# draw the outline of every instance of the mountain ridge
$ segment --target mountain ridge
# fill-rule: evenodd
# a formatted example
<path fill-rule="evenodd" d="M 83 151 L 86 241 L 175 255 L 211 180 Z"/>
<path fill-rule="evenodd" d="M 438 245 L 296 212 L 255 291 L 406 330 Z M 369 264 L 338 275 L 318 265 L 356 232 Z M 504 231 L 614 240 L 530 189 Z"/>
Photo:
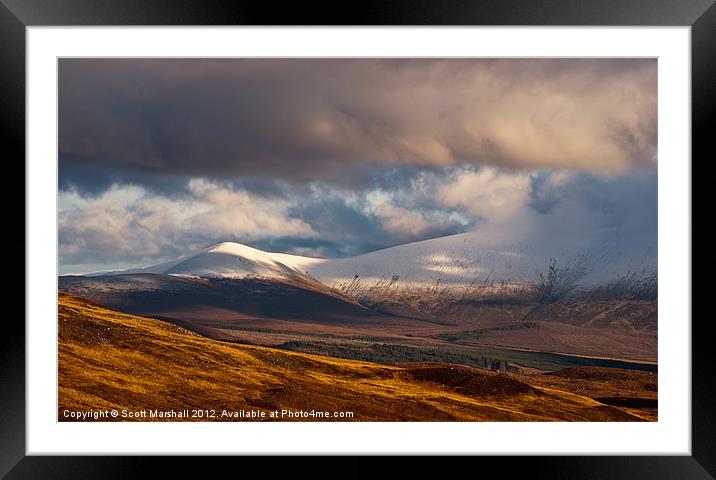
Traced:
<path fill-rule="evenodd" d="M 90 273 L 84 276 L 116 275 L 140 273 L 153 273 L 183 276 L 230 278 L 299 276 L 315 279 L 327 285 L 333 285 L 356 278 L 372 282 L 394 278 L 403 284 L 428 285 L 439 283 L 467 284 L 484 283 L 528 283 L 537 281 L 553 264 L 563 272 L 569 270 L 574 281 L 590 286 L 601 285 L 634 275 L 642 276 L 655 275 L 657 268 L 657 247 L 647 246 L 627 248 L 578 246 L 567 247 L 554 245 L 535 247 L 517 244 L 501 245 L 481 241 L 476 232 L 471 232 L 404 244 L 347 258 L 326 259 L 265 251 L 234 242 L 222 242 L 175 260 L 145 267 L 118 271 Z"/>

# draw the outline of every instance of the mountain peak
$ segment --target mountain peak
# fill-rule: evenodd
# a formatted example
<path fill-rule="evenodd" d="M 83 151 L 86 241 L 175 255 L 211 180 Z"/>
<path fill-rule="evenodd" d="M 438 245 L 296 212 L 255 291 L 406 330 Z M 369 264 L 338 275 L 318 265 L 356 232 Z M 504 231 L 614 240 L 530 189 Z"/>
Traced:
<path fill-rule="evenodd" d="M 243 244 L 233 242 L 220 242 L 205 249 L 204 252 L 211 253 L 220 253 L 243 256 L 245 255 L 256 256 L 266 255 L 268 253 Z"/>

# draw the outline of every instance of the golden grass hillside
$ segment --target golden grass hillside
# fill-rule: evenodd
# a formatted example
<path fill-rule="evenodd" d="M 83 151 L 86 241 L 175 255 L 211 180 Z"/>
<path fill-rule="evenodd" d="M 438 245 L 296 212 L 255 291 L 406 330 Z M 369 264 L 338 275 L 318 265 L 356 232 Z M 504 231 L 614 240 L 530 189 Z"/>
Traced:
<path fill-rule="evenodd" d="M 342 421 L 629 421 L 641 419 L 621 408 L 606 405 L 587 397 L 544 386 L 533 386 L 509 376 L 458 366 L 423 366 L 403 367 L 374 364 L 215 341 L 162 321 L 116 312 L 76 297 L 60 293 L 58 319 L 59 340 L 58 417 L 60 421 L 76 419 L 65 417 L 65 412 L 124 410 L 129 412 L 158 411 L 213 410 L 215 415 L 211 420 L 247 420 L 240 417 L 222 417 L 221 412 L 262 411 L 270 421 L 270 412 L 285 410 L 302 411 L 352 412 L 352 417 L 328 419 Z M 120 416 L 101 420 L 129 420 Z M 131 418 L 145 422 L 152 418 Z M 304 420 L 325 420 L 307 416 Z M 202 418 L 185 418 L 181 420 L 206 420 Z"/>

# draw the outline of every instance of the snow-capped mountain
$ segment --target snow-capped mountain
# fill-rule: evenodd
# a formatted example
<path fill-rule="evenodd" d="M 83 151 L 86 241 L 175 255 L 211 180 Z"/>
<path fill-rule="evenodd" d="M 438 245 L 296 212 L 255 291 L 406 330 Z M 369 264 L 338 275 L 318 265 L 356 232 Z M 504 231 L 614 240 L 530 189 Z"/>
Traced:
<path fill-rule="evenodd" d="M 112 272 L 102 272 L 101 275 L 148 273 L 200 277 L 216 277 L 237 278 L 250 276 L 267 277 L 301 274 L 305 273 L 305 267 L 323 260 L 284 254 L 265 252 L 242 244 L 230 242 L 223 242 L 177 260 L 141 268 Z"/>
<path fill-rule="evenodd" d="M 401 245 L 349 258 L 337 259 L 322 259 L 262 251 L 245 245 L 229 242 L 220 243 L 178 260 L 143 268 L 102 274 L 155 273 L 181 276 L 238 278 L 245 277 L 277 277 L 289 275 L 308 275 L 330 286 L 337 282 L 348 281 L 357 275 L 364 281 L 369 281 L 398 277 L 402 284 L 430 284 L 439 280 L 443 283 L 532 282 L 547 272 L 551 258 L 561 270 L 569 270 L 578 277 L 581 285 L 598 285 L 632 274 L 656 273 L 657 257 L 656 246 L 625 249 L 618 249 L 607 246 L 587 248 L 542 245 L 538 247 L 517 244 L 508 246 L 483 243 L 475 232 L 471 232 Z"/>

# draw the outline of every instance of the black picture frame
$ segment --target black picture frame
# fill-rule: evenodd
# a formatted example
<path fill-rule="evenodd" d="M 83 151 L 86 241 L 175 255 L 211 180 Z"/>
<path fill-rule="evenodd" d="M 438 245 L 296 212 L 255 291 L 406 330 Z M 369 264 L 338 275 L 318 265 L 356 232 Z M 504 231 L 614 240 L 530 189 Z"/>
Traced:
<path fill-rule="evenodd" d="M 0 0 L 0 111 L 6 181 L 24 177 L 25 139 L 25 28 L 30 26 L 139 25 L 410 25 L 691 26 L 692 51 L 692 169 L 699 157 L 702 165 L 712 160 L 715 145 L 713 130 L 708 128 L 708 119 L 716 116 L 716 11 L 713 0 L 496 0 L 467 2 L 455 0 L 337 2 L 329 5 L 299 2 L 238 2 L 147 0 Z M 716 390 L 710 368 L 713 363 L 708 325 L 710 317 L 692 318 L 692 456 L 591 456 L 511 457 L 484 457 L 479 460 L 480 472 L 498 471 L 509 478 L 519 473 L 550 478 L 607 478 L 611 479 L 658 478 L 704 479 L 716 477 Z M 17 315 L 5 315 L 0 355 L 0 475 L 9 478 L 133 478 L 149 472 L 148 467 L 160 462 L 164 474 L 187 471 L 189 459 L 162 457 L 46 457 L 25 455 L 25 325 Z M 340 460 L 341 477 L 362 477 L 374 474 L 370 459 L 354 457 Z M 301 471 L 307 459 L 292 458 L 288 461 L 257 460 L 270 466 L 271 476 Z M 17 191 L 3 188 L 8 216 L 24 224 L 26 214 L 17 207 Z M 25 249 L 24 227 L 23 234 L 3 239 L 8 251 L 33 254 Z M 238 463 L 229 458 L 211 459 L 212 467 L 245 470 L 247 458 Z M 401 466 L 381 467 L 385 474 L 399 474 Z M 693 211 L 702 208 L 692 188 Z M 411 465 L 423 468 L 423 459 L 411 459 Z M 18 298 L 8 298 L 9 303 L 21 304 Z M 707 287 L 692 282 L 694 290 Z"/>

